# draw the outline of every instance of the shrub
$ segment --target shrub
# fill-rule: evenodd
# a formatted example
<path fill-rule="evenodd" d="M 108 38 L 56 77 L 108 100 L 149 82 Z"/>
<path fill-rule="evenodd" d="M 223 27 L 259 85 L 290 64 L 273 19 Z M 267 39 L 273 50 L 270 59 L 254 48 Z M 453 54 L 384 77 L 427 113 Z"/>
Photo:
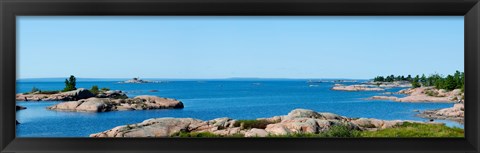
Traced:
<path fill-rule="evenodd" d="M 31 92 L 31 93 L 40 92 L 41 92 L 41 90 L 35 87 L 32 87 Z"/>
<path fill-rule="evenodd" d="M 313 133 L 305 133 L 301 132 L 293 133 L 285 135 L 270 135 L 270 134 L 266 137 L 282 137 L 305 138 L 313 138 L 317 137 L 322 138 L 348 138 L 359 137 L 360 135 L 360 131 L 356 130 L 352 130 L 347 127 L 348 126 L 342 125 L 337 125 L 330 127 L 330 129 L 326 131 L 321 132 L 317 134 Z"/>
<path fill-rule="evenodd" d="M 425 90 L 425 94 L 427 94 L 429 96 L 435 97 L 439 97 L 438 93 L 439 95 L 439 93 L 435 91 L 429 90 Z"/>
<path fill-rule="evenodd" d="M 97 95 L 99 93 L 99 89 L 97 85 L 93 85 L 90 90 L 90 92 L 91 92 L 95 95 Z"/>
<path fill-rule="evenodd" d="M 104 87 L 99 90 L 103 91 L 109 91 L 111 89 L 107 88 Z"/>

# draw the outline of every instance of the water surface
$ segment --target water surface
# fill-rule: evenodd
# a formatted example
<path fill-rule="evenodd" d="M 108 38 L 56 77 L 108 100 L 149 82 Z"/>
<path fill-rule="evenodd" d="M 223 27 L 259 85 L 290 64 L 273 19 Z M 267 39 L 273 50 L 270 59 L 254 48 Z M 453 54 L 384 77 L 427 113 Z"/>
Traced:
<path fill-rule="evenodd" d="M 208 120 L 221 117 L 228 117 L 236 119 L 252 119 L 284 115 L 294 109 L 299 108 L 311 109 L 320 112 L 330 112 L 349 117 L 358 117 L 375 118 L 389 120 L 406 120 L 427 121 L 415 116 L 415 110 L 437 109 L 451 107 L 452 103 L 408 103 L 379 100 L 366 100 L 366 98 L 376 95 L 381 95 L 385 92 L 395 92 L 403 88 L 392 88 L 385 91 L 366 91 L 358 92 L 336 91 L 330 90 L 334 83 L 330 82 L 310 84 L 303 80 L 267 81 L 269 80 L 249 81 L 215 80 L 186 80 L 182 81 L 171 81 L 164 83 L 138 84 L 121 84 L 116 81 L 98 81 L 78 82 L 77 87 L 89 88 L 93 85 L 97 85 L 101 88 L 107 87 L 113 90 L 121 90 L 126 92 L 129 97 L 140 95 L 153 95 L 178 99 L 184 103 L 185 108 L 181 109 L 148 110 L 142 111 L 121 111 L 98 113 L 70 112 L 62 112 L 46 110 L 45 107 L 53 105 L 59 102 L 17 102 L 18 105 L 27 106 L 26 110 L 17 111 L 17 119 L 21 124 L 17 125 L 17 136 L 22 137 L 86 137 L 90 134 L 104 131 L 120 125 L 137 123 L 150 118 L 169 117 L 195 118 L 203 120 Z M 17 87 L 17 93 L 30 91 L 34 86 L 43 90 L 59 90 L 63 88 L 63 82 L 18 82 Z M 463 125 L 449 121 L 441 121 L 450 126 L 463 127 Z M 159 92 L 151 92 L 155 89 Z"/>

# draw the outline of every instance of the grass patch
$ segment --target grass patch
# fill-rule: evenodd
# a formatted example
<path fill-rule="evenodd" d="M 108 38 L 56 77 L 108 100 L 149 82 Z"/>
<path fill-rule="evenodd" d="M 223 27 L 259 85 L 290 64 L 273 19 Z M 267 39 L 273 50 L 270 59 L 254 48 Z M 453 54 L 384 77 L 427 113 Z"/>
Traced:
<path fill-rule="evenodd" d="M 243 129 L 250 129 L 252 128 L 265 129 L 268 124 L 274 124 L 274 122 L 270 122 L 265 120 L 237 120 L 234 125 L 236 127 L 242 127 L 243 125 Z"/>
<path fill-rule="evenodd" d="M 341 125 L 334 125 L 336 126 L 332 126 L 329 130 L 321 132 L 317 134 L 311 133 L 295 133 L 284 135 L 269 135 L 266 137 L 279 137 L 298 138 L 350 138 L 359 137 L 360 135 L 360 131 L 356 130 L 350 130 L 347 126 Z"/>
<path fill-rule="evenodd" d="M 60 93 L 60 91 L 40 91 L 41 94 L 55 94 Z"/>
<path fill-rule="evenodd" d="M 402 125 L 400 125 L 396 127 L 377 131 L 363 131 L 359 133 L 359 137 L 464 137 L 464 130 L 459 128 L 451 128 L 444 125 L 427 124 L 413 123 L 405 123 Z"/>

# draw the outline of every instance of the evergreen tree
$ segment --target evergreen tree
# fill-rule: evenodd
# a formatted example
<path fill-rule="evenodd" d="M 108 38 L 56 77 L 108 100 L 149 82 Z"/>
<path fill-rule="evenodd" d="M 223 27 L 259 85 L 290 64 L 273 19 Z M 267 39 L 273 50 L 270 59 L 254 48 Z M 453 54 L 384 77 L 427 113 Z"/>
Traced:
<path fill-rule="evenodd" d="M 454 76 L 450 75 L 448 75 L 445 80 L 444 87 L 444 89 L 450 90 L 454 90 L 456 87 L 456 79 L 455 81 Z"/>
<path fill-rule="evenodd" d="M 65 88 L 63 89 L 64 93 L 65 91 L 69 91 L 76 90 L 76 79 L 72 74 L 69 79 L 65 79 Z"/>
<path fill-rule="evenodd" d="M 427 86 L 427 79 L 425 75 L 423 73 L 420 79 L 421 85 L 423 86 Z"/>
<path fill-rule="evenodd" d="M 408 80 L 406 81 L 412 81 L 412 76 L 409 74 L 406 79 Z"/>
<path fill-rule="evenodd" d="M 419 82 L 419 79 L 420 81 L 418 74 L 413 80 L 411 83 L 413 88 L 416 88 L 421 86 Z"/>

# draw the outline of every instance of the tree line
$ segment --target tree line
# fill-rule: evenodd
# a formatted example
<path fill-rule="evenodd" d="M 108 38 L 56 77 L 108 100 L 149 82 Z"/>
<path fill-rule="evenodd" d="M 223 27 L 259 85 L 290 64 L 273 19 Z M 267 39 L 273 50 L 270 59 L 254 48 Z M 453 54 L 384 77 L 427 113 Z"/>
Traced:
<path fill-rule="evenodd" d="M 378 82 L 384 82 L 405 81 L 409 81 L 412 85 L 413 88 L 415 88 L 423 86 L 433 86 L 437 88 L 438 89 L 444 89 L 448 90 L 461 89 L 463 92 L 464 90 L 465 76 L 464 72 L 456 71 L 453 75 L 451 74 L 448 75 L 444 77 L 444 76 L 437 74 L 432 74 L 428 76 L 424 74 L 413 77 L 413 79 L 411 75 L 409 75 L 406 77 L 402 75 L 396 76 L 392 75 L 384 77 L 382 76 L 378 76 L 373 79 L 373 81 Z"/>

